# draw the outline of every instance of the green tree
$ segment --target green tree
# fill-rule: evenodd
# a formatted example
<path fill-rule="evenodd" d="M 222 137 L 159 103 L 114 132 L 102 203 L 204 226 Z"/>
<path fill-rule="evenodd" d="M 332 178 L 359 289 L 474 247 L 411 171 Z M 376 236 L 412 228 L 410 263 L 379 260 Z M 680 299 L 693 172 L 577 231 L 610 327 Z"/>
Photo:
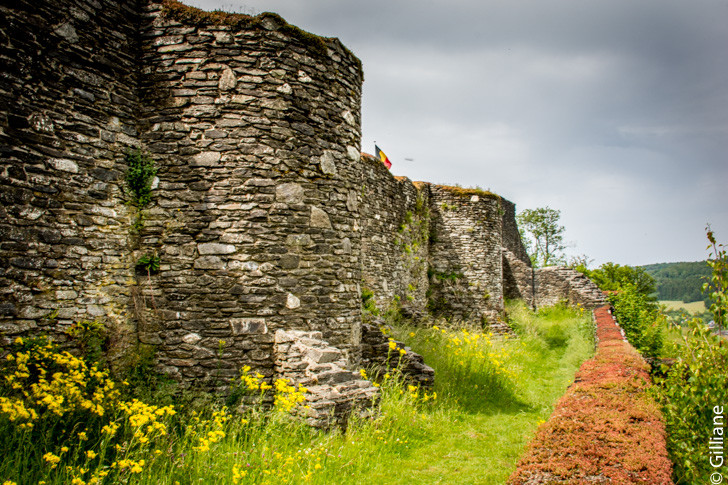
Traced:
<path fill-rule="evenodd" d="M 564 227 L 559 225 L 560 211 L 546 207 L 533 209 L 527 209 L 518 214 L 517 219 L 522 238 L 526 244 L 534 266 L 543 267 L 563 262 L 564 257 L 562 252 L 564 248 L 563 239 Z"/>
<path fill-rule="evenodd" d="M 656 286 L 655 279 L 650 275 L 641 267 L 635 267 L 608 262 L 598 268 L 593 270 L 589 270 L 581 266 L 576 268 L 590 278 L 598 287 L 604 291 L 617 291 L 630 284 L 636 292 L 644 296 L 647 301 L 656 301 Z"/>

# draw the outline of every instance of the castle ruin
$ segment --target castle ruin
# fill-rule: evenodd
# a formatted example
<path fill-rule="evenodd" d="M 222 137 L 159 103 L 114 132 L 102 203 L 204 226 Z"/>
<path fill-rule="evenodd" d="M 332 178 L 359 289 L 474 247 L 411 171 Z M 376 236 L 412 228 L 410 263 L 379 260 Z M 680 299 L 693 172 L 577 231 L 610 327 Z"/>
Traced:
<path fill-rule="evenodd" d="M 158 369 L 185 383 L 206 382 L 214 376 L 233 377 L 247 364 L 269 376 L 276 372 L 275 335 L 278 330 L 318 333 L 353 364 L 361 358 L 362 288 L 372 292 L 380 309 L 397 302 L 409 313 L 479 319 L 501 331 L 504 297 L 547 303 L 563 298 L 590 305 L 577 276 L 559 269 L 536 279 L 517 230 L 514 204 L 486 191 L 416 182 L 394 176 L 375 158 L 361 154 L 360 104 L 363 73 L 360 61 L 337 40 L 310 35 L 268 12 L 256 17 L 199 11 L 174 1 L 96 0 L 15 0 L 1 5 L 0 54 L 3 63 L 0 117 L 0 330 L 5 343 L 20 335 L 44 333 L 62 341 L 69 326 L 80 320 L 102 320 L 112 336 L 110 354 L 119 356 L 139 342 L 155 348 Z M 150 155 L 157 167 L 152 201 L 139 220 L 125 184 L 126 154 L 135 147 Z M 160 258 L 158 272 L 137 271 L 137 263 L 143 256 Z"/>

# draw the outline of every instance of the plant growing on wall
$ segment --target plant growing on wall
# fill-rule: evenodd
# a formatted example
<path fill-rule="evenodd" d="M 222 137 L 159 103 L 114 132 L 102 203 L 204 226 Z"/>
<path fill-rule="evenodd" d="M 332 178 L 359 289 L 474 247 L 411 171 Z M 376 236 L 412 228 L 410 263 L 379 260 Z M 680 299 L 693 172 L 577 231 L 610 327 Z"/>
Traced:
<path fill-rule="evenodd" d="M 137 270 L 143 271 L 145 273 L 149 275 L 153 274 L 159 271 L 160 263 L 160 258 L 156 253 L 152 255 L 148 254 L 143 255 L 137 262 L 136 265 Z"/>
<path fill-rule="evenodd" d="M 137 231 L 140 230 L 143 224 L 143 209 L 148 206 L 151 200 L 152 184 L 157 171 L 154 160 L 140 150 L 137 149 L 128 151 L 125 158 L 128 168 L 125 177 L 130 198 L 129 203 L 137 208 L 137 215 L 132 227 Z"/>
<path fill-rule="evenodd" d="M 146 254 L 139 258 L 139 259 L 135 265 L 137 271 L 145 273 L 147 276 L 147 282 L 152 300 L 152 304 L 156 309 L 151 283 L 151 275 L 157 273 L 160 268 L 160 257 L 155 253 L 153 254 Z"/>

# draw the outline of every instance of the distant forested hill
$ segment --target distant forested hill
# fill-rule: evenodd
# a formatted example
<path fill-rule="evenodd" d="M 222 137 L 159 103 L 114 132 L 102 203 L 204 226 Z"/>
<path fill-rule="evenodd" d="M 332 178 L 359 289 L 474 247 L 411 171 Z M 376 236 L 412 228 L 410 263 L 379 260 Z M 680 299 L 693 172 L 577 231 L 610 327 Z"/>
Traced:
<path fill-rule="evenodd" d="M 705 281 L 704 277 L 710 275 L 710 270 L 705 261 L 693 262 L 662 263 L 642 266 L 645 271 L 655 279 L 656 283 L 658 300 L 679 300 L 685 302 L 701 301 L 705 299 L 702 293 L 702 286 Z"/>

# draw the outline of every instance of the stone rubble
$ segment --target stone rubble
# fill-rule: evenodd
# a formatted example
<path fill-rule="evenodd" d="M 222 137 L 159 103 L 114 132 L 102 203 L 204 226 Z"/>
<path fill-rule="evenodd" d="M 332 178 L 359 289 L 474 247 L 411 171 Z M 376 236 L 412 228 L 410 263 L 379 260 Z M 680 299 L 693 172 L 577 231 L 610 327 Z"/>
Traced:
<path fill-rule="evenodd" d="M 278 378 L 288 379 L 295 384 L 304 386 L 309 390 L 306 396 L 308 409 L 301 410 L 308 423 L 312 426 L 320 428 L 345 427 L 351 413 L 356 412 L 363 416 L 370 414 L 379 395 L 379 389 L 369 381 L 362 378 L 358 371 L 347 370 L 348 365 L 343 353 L 340 349 L 331 346 L 322 339 L 322 333 L 317 331 L 279 330 L 275 334 L 274 354 L 275 358 L 275 371 Z"/>
<path fill-rule="evenodd" d="M 414 352 L 402 342 L 392 339 L 397 349 L 404 349 L 406 353 L 402 356 L 398 350 L 392 350 L 390 346 L 390 339 L 384 331 L 388 328 L 383 320 L 376 319 L 371 323 L 362 324 L 362 366 L 368 368 L 376 367 L 385 372 L 396 369 L 401 372 L 406 381 L 413 385 L 428 389 L 434 387 L 435 373 L 433 368 L 425 364 L 422 356 Z"/>

